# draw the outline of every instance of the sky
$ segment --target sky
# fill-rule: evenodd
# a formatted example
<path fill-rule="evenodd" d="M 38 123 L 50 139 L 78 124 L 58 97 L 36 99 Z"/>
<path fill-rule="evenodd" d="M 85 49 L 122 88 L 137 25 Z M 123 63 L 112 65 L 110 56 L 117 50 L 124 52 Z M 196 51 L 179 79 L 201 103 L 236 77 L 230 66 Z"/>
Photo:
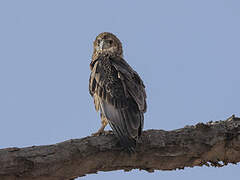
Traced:
<path fill-rule="evenodd" d="M 96 131 L 100 126 L 100 119 L 94 108 L 93 101 L 88 91 L 88 83 L 90 71 L 89 66 L 93 49 L 93 41 L 98 34 L 105 31 L 114 33 L 123 42 L 124 57 L 128 62 L 139 74 L 146 85 L 148 109 L 145 118 L 144 129 L 158 129 L 171 130 L 198 123 L 225 119 L 234 114 L 240 116 L 239 106 L 240 78 L 239 70 L 240 64 L 240 1 L 236 0 L 164 0 L 151 0 L 147 1 L 139 0 L 100 0 L 73 0 L 69 1 L 55 0 L 28 1 L 24 0 L 0 0 L 0 148 L 13 147 L 25 147 L 35 145 L 44 145 L 57 143 L 65 140 L 85 137 Z M 129 180 L 134 178 L 154 180 L 161 178 L 167 180 L 177 179 L 181 180 L 211 178 L 222 180 L 235 178 L 239 176 L 239 164 L 221 168 L 197 167 L 174 171 L 157 171 L 152 173 L 136 170 L 129 172 L 118 171 L 106 172 L 100 172 L 96 175 L 89 175 L 80 179 L 124 179 Z"/>

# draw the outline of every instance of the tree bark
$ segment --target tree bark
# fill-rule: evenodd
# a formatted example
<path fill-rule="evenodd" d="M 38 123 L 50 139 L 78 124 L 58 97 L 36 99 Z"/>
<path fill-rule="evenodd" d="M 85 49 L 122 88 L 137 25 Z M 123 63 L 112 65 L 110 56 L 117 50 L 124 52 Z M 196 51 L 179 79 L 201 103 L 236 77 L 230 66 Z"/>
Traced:
<path fill-rule="evenodd" d="M 23 148 L 12 148 L 0 149 L 0 179 L 3 180 L 60 180 L 67 180 L 82 176 L 99 171 L 106 171 L 121 170 L 129 171 L 133 169 L 142 169 L 151 172 L 155 170 L 167 170 L 182 169 L 185 167 L 202 166 L 204 165 L 221 167 L 230 163 L 236 163 L 240 161 L 240 118 L 233 116 L 224 121 L 209 122 L 205 124 L 199 123 L 194 126 L 187 126 L 181 129 L 171 131 L 157 130 L 150 130 L 144 131 L 141 140 L 137 143 L 136 153 L 130 154 L 122 149 L 114 135 L 110 133 L 96 137 L 91 136 L 80 139 L 74 139 L 52 145 L 40 146 L 35 146 Z"/>

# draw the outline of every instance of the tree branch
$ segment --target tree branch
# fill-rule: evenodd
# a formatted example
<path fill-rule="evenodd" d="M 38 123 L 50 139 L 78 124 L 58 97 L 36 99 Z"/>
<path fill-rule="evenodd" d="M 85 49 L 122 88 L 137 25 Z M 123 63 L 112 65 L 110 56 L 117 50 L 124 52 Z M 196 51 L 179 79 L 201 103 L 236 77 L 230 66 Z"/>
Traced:
<path fill-rule="evenodd" d="M 112 134 L 104 135 L 97 137 L 92 136 L 79 139 L 70 140 L 52 145 L 42 146 L 35 146 L 24 148 L 12 148 L 0 149 L 0 180 L 7 180 L 21 179 L 28 180 L 62 180 L 69 179 L 100 171 L 110 171 L 122 169 L 126 171 L 134 169 L 143 169 L 150 172 L 157 170 L 173 170 L 179 168 L 207 165 L 220 167 L 232 163 L 236 163 L 240 161 L 240 118 L 233 116 L 224 121 L 210 122 L 205 124 L 199 123 L 194 126 L 187 126 L 181 129 L 171 131 L 155 130 L 150 130 L 144 131 L 141 140 L 138 144 L 135 154 L 130 155 L 121 148 L 116 139 Z"/>

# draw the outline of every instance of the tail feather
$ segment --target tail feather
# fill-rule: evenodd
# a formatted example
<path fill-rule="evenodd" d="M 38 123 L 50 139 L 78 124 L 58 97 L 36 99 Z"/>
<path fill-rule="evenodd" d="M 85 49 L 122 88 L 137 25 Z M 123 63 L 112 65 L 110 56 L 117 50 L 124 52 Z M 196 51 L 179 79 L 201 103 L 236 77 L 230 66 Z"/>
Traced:
<path fill-rule="evenodd" d="M 127 108 L 116 108 L 112 105 L 108 103 L 105 101 L 101 101 L 100 104 L 100 109 L 101 111 L 108 120 L 109 123 L 115 135 L 119 140 L 121 145 L 126 149 L 131 152 L 135 152 L 134 151 L 136 147 L 136 142 L 137 138 L 141 135 L 143 118 L 143 113 L 138 110 L 136 105 L 135 108 L 132 104 L 128 104 L 131 105 Z"/>
<path fill-rule="evenodd" d="M 132 153 L 135 152 L 136 144 L 136 140 L 132 138 L 131 138 L 122 132 L 119 127 L 115 126 L 114 124 L 110 123 L 111 128 L 113 129 L 113 133 L 116 135 L 119 140 L 121 145 L 130 152 Z"/>

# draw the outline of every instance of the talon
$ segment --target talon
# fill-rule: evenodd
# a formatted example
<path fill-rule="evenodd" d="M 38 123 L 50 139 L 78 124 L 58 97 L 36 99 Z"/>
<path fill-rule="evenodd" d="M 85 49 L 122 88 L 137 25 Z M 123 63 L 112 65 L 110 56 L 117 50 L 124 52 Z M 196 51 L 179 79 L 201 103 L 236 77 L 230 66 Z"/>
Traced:
<path fill-rule="evenodd" d="M 92 133 L 92 136 L 98 136 L 102 135 L 103 132 L 95 132 L 97 133 Z"/>
<path fill-rule="evenodd" d="M 104 131 L 104 135 L 107 135 L 112 134 L 114 133 L 110 130 L 108 131 Z"/>

